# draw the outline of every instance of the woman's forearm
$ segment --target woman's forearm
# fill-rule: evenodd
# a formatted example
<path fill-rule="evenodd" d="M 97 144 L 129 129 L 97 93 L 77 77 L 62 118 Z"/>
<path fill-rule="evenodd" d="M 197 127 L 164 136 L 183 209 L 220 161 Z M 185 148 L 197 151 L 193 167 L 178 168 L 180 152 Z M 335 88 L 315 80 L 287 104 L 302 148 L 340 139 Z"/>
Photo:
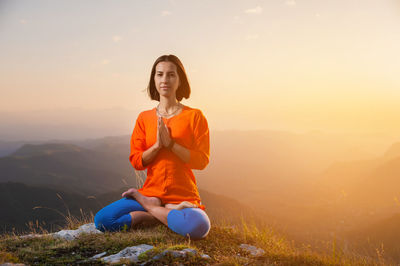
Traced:
<path fill-rule="evenodd" d="M 154 145 L 152 146 L 142 153 L 142 160 L 143 166 L 146 166 L 152 162 L 156 156 L 158 152 L 161 148 L 162 147 L 158 147 L 158 148 Z"/>
<path fill-rule="evenodd" d="M 183 162 L 188 163 L 190 159 L 190 150 L 179 144 L 175 142 L 171 149 L 171 151 L 177 155 Z"/>
<path fill-rule="evenodd" d="M 186 163 L 189 162 L 190 158 L 190 150 L 181 145 L 177 143 L 174 143 L 173 148 L 172 146 L 171 151 L 177 155 L 182 161 Z M 146 166 L 152 162 L 158 153 L 161 148 L 161 147 L 158 148 L 154 145 L 142 153 L 142 160 L 143 166 Z"/>

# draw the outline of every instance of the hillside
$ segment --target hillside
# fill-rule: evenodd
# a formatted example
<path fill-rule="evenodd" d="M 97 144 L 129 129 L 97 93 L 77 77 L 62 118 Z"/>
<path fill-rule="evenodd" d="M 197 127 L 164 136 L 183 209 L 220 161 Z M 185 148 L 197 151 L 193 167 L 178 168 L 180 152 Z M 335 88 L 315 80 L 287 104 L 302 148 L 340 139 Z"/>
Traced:
<path fill-rule="evenodd" d="M 125 248 L 141 244 L 152 245 L 154 248 L 139 256 L 137 263 L 132 264 L 127 261 L 120 261 L 119 265 L 166 265 L 375 265 L 386 262 L 383 258 L 376 260 L 350 252 L 345 252 L 338 246 L 331 242 L 333 249 L 330 253 L 316 253 L 308 245 L 298 249 L 290 242 L 269 227 L 259 227 L 253 226 L 249 223 L 244 222 L 239 226 L 232 226 L 228 224 L 213 224 L 209 233 L 205 239 L 192 241 L 174 233 L 164 225 L 159 225 L 152 227 L 140 228 L 133 230 L 100 234 L 82 234 L 77 239 L 70 241 L 46 236 L 29 238 L 12 235 L 3 235 L 0 239 L 0 263 L 11 262 L 32 265 L 38 264 L 43 265 L 64 265 L 68 264 L 91 265 L 104 265 L 104 261 L 91 259 L 95 255 L 102 253 L 109 255 L 118 253 Z M 182 250 L 186 248 L 194 249 L 198 254 L 182 257 L 167 255 L 156 260 L 156 256 L 168 250 Z M 253 255 L 240 246 L 244 244 L 248 244 L 263 251 Z M 71 224 L 72 228 L 76 228 L 78 224 Z M 199 255 L 204 253 L 209 259 Z"/>
<path fill-rule="evenodd" d="M 135 186 L 136 182 L 134 171 L 128 160 L 128 155 L 126 156 L 115 154 L 106 149 L 103 151 L 96 151 L 69 144 L 50 144 L 32 145 L 26 144 L 9 156 L 0 158 L 0 182 L 18 182 L 26 184 L 47 187 L 84 195 L 95 195 L 100 194 L 118 189 L 124 185 Z"/>
<path fill-rule="evenodd" d="M 1 233 L 13 231 L 16 232 L 26 232 L 30 230 L 30 225 L 34 223 L 36 227 L 41 227 L 47 230 L 56 230 L 64 226 L 66 221 L 65 217 L 70 215 L 75 216 L 80 215 L 81 210 L 85 213 L 99 209 L 98 203 L 81 195 L 43 187 L 28 186 L 24 184 L 7 182 L 9 183 L 0 183 L 0 222 L 1 226 L 0 231 Z"/>
<path fill-rule="evenodd" d="M 386 255 L 391 257 L 394 261 L 400 261 L 400 249 L 399 245 L 400 233 L 400 214 L 399 212 L 389 217 L 381 220 L 371 225 L 361 228 L 347 232 L 346 236 L 350 239 L 352 239 L 354 247 L 359 250 L 366 249 L 373 253 L 373 247 L 382 246 L 384 251 Z M 364 244 L 368 242 L 370 244 L 367 246 Z"/>
<path fill-rule="evenodd" d="M 2 211 L 0 214 L 0 232 L 26 232 L 30 230 L 31 224 L 49 231 L 53 231 L 65 226 L 65 218 L 69 216 L 80 216 L 82 212 L 89 214 L 94 214 L 103 207 L 121 198 L 121 194 L 127 187 L 111 192 L 99 195 L 95 197 L 87 197 L 74 193 L 66 192 L 43 187 L 31 186 L 19 183 L 0 183 L 0 208 Z M 273 218 L 264 212 L 257 212 L 251 207 L 244 205 L 233 199 L 205 191 L 200 189 L 199 193 L 202 197 L 202 201 L 210 218 L 214 222 L 228 221 L 232 224 L 240 224 L 243 218 L 247 219 L 251 219 L 258 225 L 265 224 L 265 220 L 273 224 Z"/>
<path fill-rule="evenodd" d="M 333 206 L 347 216 L 346 220 L 367 220 L 368 223 L 375 222 L 397 211 L 398 207 L 400 195 L 398 189 L 400 185 L 400 156 L 398 156 L 398 145 L 393 144 L 384 155 L 373 159 L 356 161 L 348 161 L 338 162 L 332 165 L 324 171 L 318 181 L 311 186 L 309 192 L 309 198 L 316 202 L 318 202 Z"/>

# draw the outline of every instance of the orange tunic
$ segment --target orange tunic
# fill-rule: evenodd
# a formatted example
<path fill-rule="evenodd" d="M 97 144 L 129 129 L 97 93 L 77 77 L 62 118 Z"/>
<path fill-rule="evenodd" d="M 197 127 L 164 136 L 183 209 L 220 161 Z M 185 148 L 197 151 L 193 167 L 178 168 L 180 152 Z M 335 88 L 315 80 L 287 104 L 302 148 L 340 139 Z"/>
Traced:
<path fill-rule="evenodd" d="M 137 170 L 143 170 L 147 169 L 147 177 L 143 187 L 138 190 L 145 196 L 152 196 L 160 198 L 163 204 L 171 203 L 178 204 L 183 201 L 189 201 L 205 211 L 205 206 L 201 204 L 201 200 L 198 191 L 194 174 L 191 169 L 203 169 L 209 164 L 209 132 L 207 120 L 201 111 L 184 105 L 182 111 L 178 114 L 170 118 L 163 118 L 164 122 L 168 128 L 171 138 L 178 144 L 190 150 L 190 158 L 189 162 L 185 163 L 173 152 L 165 148 L 160 149 L 157 155 L 149 165 L 143 167 L 142 156 L 143 152 L 155 144 L 157 136 L 157 119 L 156 108 L 141 112 L 138 117 L 131 138 L 131 151 L 129 159 L 133 167 Z"/>

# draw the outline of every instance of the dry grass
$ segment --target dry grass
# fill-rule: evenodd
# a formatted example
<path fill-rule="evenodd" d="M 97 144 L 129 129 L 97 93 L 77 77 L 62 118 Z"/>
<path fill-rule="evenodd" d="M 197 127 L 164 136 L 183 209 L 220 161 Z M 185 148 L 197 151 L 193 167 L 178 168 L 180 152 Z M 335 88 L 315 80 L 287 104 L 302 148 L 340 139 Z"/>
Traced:
<path fill-rule="evenodd" d="M 144 261 L 166 249 L 174 249 L 193 248 L 204 254 L 208 254 L 212 259 L 207 261 L 198 256 L 180 259 L 167 256 L 156 264 L 166 264 L 171 265 L 181 263 L 185 265 L 204 265 L 208 263 L 218 265 L 361 265 L 389 265 L 383 258 L 384 251 L 380 251 L 381 259 L 373 259 L 360 256 L 354 253 L 344 254 L 337 245 L 333 248 L 331 253 L 315 253 L 308 245 L 300 249 L 294 247 L 293 243 L 280 236 L 270 226 L 258 227 L 254 223 L 246 222 L 243 218 L 241 226 L 232 226 L 225 222 L 213 225 L 206 239 L 194 241 L 176 234 L 164 225 L 117 232 L 109 232 L 102 234 L 84 234 L 74 241 L 67 241 L 50 237 L 33 238 L 31 239 L 21 238 L 16 235 L 3 235 L 0 240 L 0 262 L 23 262 L 27 264 L 38 264 L 47 265 L 75 263 L 85 264 L 90 263 L 86 260 L 94 255 L 105 251 L 109 254 L 117 253 L 125 247 L 142 244 L 152 245 L 156 248 L 141 256 Z M 85 223 L 92 222 L 93 215 L 82 215 L 79 217 L 68 217 L 68 228 L 76 228 Z M 248 252 L 244 251 L 238 246 L 243 243 L 251 244 L 265 250 L 265 254 L 258 257 L 252 257 Z M 100 261 L 95 262 L 91 261 L 90 265 L 97 264 L 101 265 Z"/>

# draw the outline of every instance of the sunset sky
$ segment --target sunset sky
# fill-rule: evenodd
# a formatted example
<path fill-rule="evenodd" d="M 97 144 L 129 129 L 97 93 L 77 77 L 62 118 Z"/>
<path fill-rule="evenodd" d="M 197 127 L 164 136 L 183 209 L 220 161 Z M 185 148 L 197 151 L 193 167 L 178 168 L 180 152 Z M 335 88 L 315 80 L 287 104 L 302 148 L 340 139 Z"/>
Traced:
<path fill-rule="evenodd" d="M 203 110 L 213 130 L 232 129 L 273 129 L 297 131 L 320 130 L 330 132 L 353 132 L 395 135 L 400 133 L 400 2 L 395 0 L 337 1 L 304 0 L 238 1 L 230 0 L 210 1 L 168 0 L 162 1 L 147 0 L 139 1 L 42 1 L 0 0 L 0 121 L 17 120 L 33 112 L 58 114 L 61 119 L 79 119 L 79 113 L 103 114 L 113 110 L 131 113 L 133 122 L 138 111 L 154 107 L 157 103 L 149 99 L 145 91 L 153 62 L 161 54 L 175 54 L 181 59 L 187 71 L 192 88 L 191 98 L 181 103 Z M 102 119 L 105 124 L 116 119 L 110 114 Z M 117 134 L 130 133 L 131 128 L 121 127 Z M 57 120 L 54 116 L 48 116 L 48 124 Z M 30 123 L 41 117 L 33 116 Z"/>

